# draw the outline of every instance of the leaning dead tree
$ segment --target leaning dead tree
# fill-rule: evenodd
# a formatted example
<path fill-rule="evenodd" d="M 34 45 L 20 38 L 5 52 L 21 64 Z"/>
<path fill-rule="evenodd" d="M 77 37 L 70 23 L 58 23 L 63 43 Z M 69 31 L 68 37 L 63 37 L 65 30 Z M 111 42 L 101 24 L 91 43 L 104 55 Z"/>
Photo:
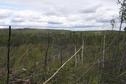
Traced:
<path fill-rule="evenodd" d="M 55 73 L 44 82 L 42 83 L 44 84 L 48 84 L 46 83 L 50 82 L 50 80 L 54 78 L 59 72 L 62 68 L 64 68 L 65 65 L 70 61 L 79 53 L 82 48 L 82 46 L 77 50 L 78 51 L 73 54 L 75 55 L 73 55 L 65 62 L 61 65 L 62 66 L 58 68 Z"/>

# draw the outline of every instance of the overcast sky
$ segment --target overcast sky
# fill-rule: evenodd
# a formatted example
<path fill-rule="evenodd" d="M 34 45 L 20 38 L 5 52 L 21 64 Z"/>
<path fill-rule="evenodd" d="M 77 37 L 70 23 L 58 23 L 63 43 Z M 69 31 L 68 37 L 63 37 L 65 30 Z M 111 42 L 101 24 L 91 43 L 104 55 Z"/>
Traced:
<path fill-rule="evenodd" d="M 32 27 L 36 27 L 40 28 L 40 26 L 42 26 L 41 28 L 52 28 L 59 29 L 78 30 L 94 30 L 111 29 L 110 20 L 113 19 L 117 19 L 119 15 L 118 12 L 119 12 L 119 8 L 117 4 L 117 0 L 0 0 L 0 25 L 18 25 L 21 27 L 27 26 Z"/>

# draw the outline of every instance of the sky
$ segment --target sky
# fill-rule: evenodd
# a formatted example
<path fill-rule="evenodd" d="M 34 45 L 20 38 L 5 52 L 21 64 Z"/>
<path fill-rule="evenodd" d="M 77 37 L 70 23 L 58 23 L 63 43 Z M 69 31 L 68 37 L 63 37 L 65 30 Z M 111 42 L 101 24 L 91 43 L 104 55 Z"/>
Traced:
<path fill-rule="evenodd" d="M 22 28 L 26 27 L 33 28 L 42 28 L 55 29 L 74 30 L 111 30 L 111 26 L 110 21 L 111 19 L 115 19 L 118 20 L 119 14 L 119 7 L 117 3 L 117 0 L 0 0 L 0 28 L 2 28 L 6 26 L 7 25 L 11 25 L 16 28 Z M 118 29 L 117 25 L 115 29 Z"/>

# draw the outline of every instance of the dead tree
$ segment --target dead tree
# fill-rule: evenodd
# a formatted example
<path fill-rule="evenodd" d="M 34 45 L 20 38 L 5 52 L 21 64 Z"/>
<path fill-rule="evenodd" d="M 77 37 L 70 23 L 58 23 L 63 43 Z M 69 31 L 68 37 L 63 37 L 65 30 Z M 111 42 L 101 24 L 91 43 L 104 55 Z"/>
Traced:
<path fill-rule="evenodd" d="M 8 47 L 7 60 L 7 82 L 5 83 L 9 84 L 10 72 L 10 50 L 11 38 L 11 26 L 9 26 L 9 30 L 8 41 Z"/>
<path fill-rule="evenodd" d="M 103 52 L 102 57 L 103 55 L 102 60 L 102 67 L 104 68 L 105 56 L 105 50 L 106 40 L 105 42 L 106 36 L 104 32 L 103 41 Z"/>
<path fill-rule="evenodd" d="M 81 33 L 81 37 L 82 45 L 81 57 L 82 65 L 84 61 L 84 42 L 83 33 Z"/>
<path fill-rule="evenodd" d="M 46 79 L 46 77 L 48 70 L 48 62 L 49 58 L 48 55 L 50 44 L 49 31 L 48 33 L 47 37 L 48 35 L 47 40 L 47 46 L 45 52 L 44 67 L 44 71 L 45 75 L 44 79 Z"/>
<path fill-rule="evenodd" d="M 73 35 L 74 45 L 74 52 L 77 52 L 77 38 L 75 33 L 73 31 Z M 75 68 L 77 66 L 78 62 L 77 55 L 75 57 Z"/>
<path fill-rule="evenodd" d="M 64 64 L 63 63 L 63 59 L 62 52 L 62 47 L 60 50 L 59 56 L 60 54 L 60 65 Z"/>
<path fill-rule="evenodd" d="M 115 26 L 115 20 L 113 18 L 111 21 L 112 28 L 112 32 Z"/>
<path fill-rule="evenodd" d="M 126 16 L 125 18 L 126 14 L 126 0 L 118 0 L 118 2 L 121 6 L 120 10 L 119 14 L 120 12 L 120 24 L 119 31 L 121 31 L 123 22 L 126 21 Z"/>

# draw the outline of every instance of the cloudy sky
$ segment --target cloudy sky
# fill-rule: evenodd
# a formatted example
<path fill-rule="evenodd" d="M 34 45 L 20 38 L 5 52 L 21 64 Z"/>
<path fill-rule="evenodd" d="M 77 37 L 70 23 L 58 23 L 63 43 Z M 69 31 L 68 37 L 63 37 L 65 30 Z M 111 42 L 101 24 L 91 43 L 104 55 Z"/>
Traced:
<path fill-rule="evenodd" d="M 0 24 L 2 28 L 5 25 L 11 25 L 21 27 L 27 27 L 46 28 L 60 29 L 73 30 L 96 30 L 111 29 L 110 20 L 113 19 L 117 19 L 119 15 L 118 13 L 119 11 L 119 7 L 117 4 L 117 0 L 0 0 Z"/>

